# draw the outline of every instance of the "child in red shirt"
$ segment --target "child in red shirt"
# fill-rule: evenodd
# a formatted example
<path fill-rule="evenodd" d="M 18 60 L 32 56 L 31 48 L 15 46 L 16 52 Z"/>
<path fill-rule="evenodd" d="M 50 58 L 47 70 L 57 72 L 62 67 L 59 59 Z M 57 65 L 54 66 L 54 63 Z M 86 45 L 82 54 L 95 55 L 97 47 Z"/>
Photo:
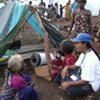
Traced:
<path fill-rule="evenodd" d="M 55 59 L 51 62 L 52 64 L 52 66 L 51 69 L 52 67 L 51 74 L 53 81 L 56 77 L 61 71 L 65 66 L 73 65 L 76 61 L 77 60 L 75 54 L 73 53 L 74 51 L 74 47 L 72 41 L 68 40 L 64 40 L 64 42 L 63 40 L 60 47 L 61 49 L 62 54 L 63 52 L 64 58 L 62 59 L 58 58 L 60 57 L 56 57 L 56 59 Z"/>

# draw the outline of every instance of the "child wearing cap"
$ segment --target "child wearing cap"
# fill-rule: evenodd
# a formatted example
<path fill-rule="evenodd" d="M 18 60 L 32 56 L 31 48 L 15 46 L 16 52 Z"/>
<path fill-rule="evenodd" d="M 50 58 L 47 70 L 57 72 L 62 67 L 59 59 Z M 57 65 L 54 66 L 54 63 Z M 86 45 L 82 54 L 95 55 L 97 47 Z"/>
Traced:
<path fill-rule="evenodd" d="M 75 38 L 71 39 L 75 44 L 76 50 L 81 53 L 78 59 L 74 65 L 69 66 L 65 66 L 63 70 L 62 71 L 61 75 L 63 80 L 64 80 L 65 77 L 66 79 L 66 75 L 68 72 L 70 68 L 70 70 L 74 70 L 78 68 L 79 68 L 79 69 L 76 75 L 73 75 L 69 76 L 69 80 L 66 81 L 62 81 L 61 86 L 59 87 L 62 91 L 66 91 L 67 94 L 72 96 L 77 95 L 87 95 L 89 93 L 98 91 L 100 87 L 100 59 L 98 55 L 94 49 L 92 48 L 90 42 L 91 44 L 91 36 L 89 34 L 85 33 L 81 33 Z"/>
<path fill-rule="evenodd" d="M 72 41 L 68 40 L 63 40 L 61 43 L 61 52 L 63 53 L 64 57 L 63 59 L 56 57 L 56 59 L 55 59 L 51 62 L 52 64 L 52 68 L 51 73 L 52 79 L 55 79 L 56 77 L 61 71 L 65 66 L 73 65 L 76 61 L 77 58 L 76 57 L 74 53 L 74 47 Z"/>

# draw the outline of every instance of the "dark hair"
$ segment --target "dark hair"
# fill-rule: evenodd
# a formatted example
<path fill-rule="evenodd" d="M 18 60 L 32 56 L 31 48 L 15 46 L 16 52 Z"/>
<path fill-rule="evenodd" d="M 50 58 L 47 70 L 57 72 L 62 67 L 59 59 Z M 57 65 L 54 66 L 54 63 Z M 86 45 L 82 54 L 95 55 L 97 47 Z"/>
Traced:
<path fill-rule="evenodd" d="M 29 1 L 30 6 L 32 3 L 32 1 Z"/>
<path fill-rule="evenodd" d="M 49 7 L 51 7 L 50 3 L 48 6 Z"/>
<path fill-rule="evenodd" d="M 85 0 L 80 0 L 86 4 L 87 1 Z"/>
<path fill-rule="evenodd" d="M 86 45 L 88 49 L 92 49 L 100 61 L 100 58 L 98 54 L 94 48 L 93 48 L 89 42 L 86 42 Z"/>
<path fill-rule="evenodd" d="M 63 53 L 65 54 L 69 54 L 73 53 L 74 47 L 73 42 L 70 40 L 63 40 L 61 43 L 61 48 Z"/>
<path fill-rule="evenodd" d="M 58 6 L 58 3 L 55 3 L 55 6 Z"/>

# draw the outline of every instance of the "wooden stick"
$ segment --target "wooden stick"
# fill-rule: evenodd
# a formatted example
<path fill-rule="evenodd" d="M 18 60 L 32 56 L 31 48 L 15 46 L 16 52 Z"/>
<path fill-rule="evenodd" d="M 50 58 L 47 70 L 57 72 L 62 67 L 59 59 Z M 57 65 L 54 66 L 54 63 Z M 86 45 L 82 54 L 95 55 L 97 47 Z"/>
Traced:
<path fill-rule="evenodd" d="M 45 51 L 46 55 L 47 65 L 49 68 L 50 71 L 51 69 L 51 64 L 52 66 L 51 61 L 50 53 L 49 44 L 48 37 L 47 33 L 45 29 L 39 16 L 37 11 L 34 13 L 36 13 L 38 20 L 44 34 L 44 39 Z"/>

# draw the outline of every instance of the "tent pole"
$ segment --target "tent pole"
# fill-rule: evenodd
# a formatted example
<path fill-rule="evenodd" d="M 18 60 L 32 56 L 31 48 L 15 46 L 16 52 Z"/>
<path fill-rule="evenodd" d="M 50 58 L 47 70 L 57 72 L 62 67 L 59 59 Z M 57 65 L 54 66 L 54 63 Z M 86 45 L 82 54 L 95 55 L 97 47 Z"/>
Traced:
<path fill-rule="evenodd" d="M 45 51 L 46 55 L 47 67 L 48 65 L 50 72 L 51 70 L 51 64 L 52 66 L 51 62 L 50 51 L 49 46 L 48 35 L 45 29 L 39 16 L 37 11 L 34 13 L 36 13 L 38 20 L 44 34 L 44 39 Z"/>

